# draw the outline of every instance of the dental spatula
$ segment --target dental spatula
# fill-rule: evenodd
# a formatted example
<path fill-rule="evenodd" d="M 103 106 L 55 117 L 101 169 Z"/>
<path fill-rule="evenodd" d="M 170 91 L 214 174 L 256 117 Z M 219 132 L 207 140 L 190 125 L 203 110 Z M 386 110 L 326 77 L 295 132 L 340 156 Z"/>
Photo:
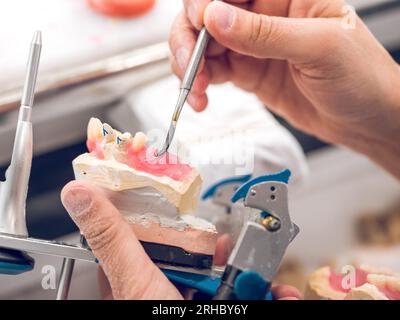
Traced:
<path fill-rule="evenodd" d="M 183 107 L 191 90 L 199 68 L 202 59 L 204 55 L 208 45 L 210 39 L 210 35 L 204 26 L 200 32 L 197 40 L 190 60 L 180 87 L 180 91 L 177 103 L 174 111 L 166 138 L 163 148 L 159 151 L 157 151 L 156 156 L 159 157 L 167 152 L 172 142 L 175 132 L 178 120 L 180 116 Z M 213 0 L 216 1 L 223 1 L 221 0 Z"/>
<path fill-rule="evenodd" d="M 6 172 L 6 180 L 0 183 L 0 233 L 23 237 L 28 237 L 25 215 L 25 206 L 32 160 L 32 133 L 31 112 L 34 99 L 34 95 L 41 50 L 41 34 L 38 30 L 35 34 L 31 45 L 24 88 L 22 97 L 12 155 L 11 162 Z M 0 248 L 0 273 L 5 274 L 19 274 L 33 269 L 34 264 L 34 260 L 24 252 L 19 250 Z"/>

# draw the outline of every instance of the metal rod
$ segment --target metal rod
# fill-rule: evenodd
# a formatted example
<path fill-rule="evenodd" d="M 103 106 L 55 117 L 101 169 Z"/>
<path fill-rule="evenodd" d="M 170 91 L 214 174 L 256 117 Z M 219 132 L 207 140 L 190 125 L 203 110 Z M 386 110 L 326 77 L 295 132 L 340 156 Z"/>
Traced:
<path fill-rule="evenodd" d="M 41 50 L 42 44 L 41 35 L 41 31 L 36 31 L 33 38 L 27 68 L 27 73 L 25 81 L 21 103 L 21 105 L 26 106 L 32 107 L 34 98 L 36 82 L 38 72 Z"/>
<path fill-rule="evenodd" d="M 8 234 L 0 233 L 0 248 L 6 248 L 24 251 L 31 253 L 61 257 L 73 260 L 78 260 L 90 262 L 97 262 L 97 260 L 93 253 L 85 244 L 81 239 L 82 246 L 67 244 L 55 241 L 51 241 L 26 237 L 17 236 Z M 205 269 L 194 269 L 183 267 L 164 264 L 155 262 L 158 267 L 162 269 L 172 270 L 184 272 L 189 272 L 197 274 L 208 275 L 212 273 L 220 274 L 220 271 Z"/>
<path fill-rule="evenodd" d="M 63 261 L 60 278 L 58 288 L 56 300 L 67 300 L 69 292 L 72 277 L 75 261 L 74 259 L 66 258 L 64 258 Z"/>
<path fill-rule="evenodd" d="M 178 120 L 189 93 L 193 85 L 195 79 L 202 59 L 205 53 L 210 39 L 210 35 L 204 26 L 200 32 L 197 39 L 193 52 L 180 87 L 180 92 L 177 103 L 175 107 L 168 132 L 166 138 L 165 142 L 161 150 L 157 151 L 156 156 L 160 157 L 167 152 L 172 142 L 175 132 Z M 222 1 L 220 0 L 213 0 L 216 1 Z"/>
<path fill-rule="evenodd" d="M 62 257 L 92 262 L 96 262 L 96 257 L 94 256 L 92 251 L 86 248 L 75 245 L 66 244 L 58 242 L 19 236 L 12 235 L 10 234 L 0 233 L 0 247 L 24 251 L 37 254 L 41 254 L 53 256 Z"/>

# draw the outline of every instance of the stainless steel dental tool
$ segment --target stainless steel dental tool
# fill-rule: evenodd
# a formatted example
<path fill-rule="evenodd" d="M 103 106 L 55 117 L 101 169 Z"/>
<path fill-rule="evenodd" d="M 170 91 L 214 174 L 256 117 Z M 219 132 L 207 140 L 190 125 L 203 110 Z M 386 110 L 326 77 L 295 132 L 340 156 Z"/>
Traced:
<path fill-rule="evenodd" d="M 208 32 L 204 26 L 200 32 L 196 43 L 190 60 L 188 65 L 183 79 L 181 83 L 180 90 L 177 103 L 172 117 L 170 125 L 163 148 L 157 152 L 157 156 L 162 156 L 166 152 L 167 152 L 172 142 L 176 128 L 182 109 L 184 105 L 195 80 L 200 64 L 201 60 L 205 53 L 210 37 Z M 216 1 L 222 1 L 220 0 L 213 0 Z"/>
<path fill-rule="evenodd" d="M 38 30 L 34 35 L 31 46 L 27 68 L 27 72 L 23 91 L 12 155 L 11 162 L 6 172 L 6 180 L 0 183 L 0 232 L 23 236 L 28 236 L 25 217 L 25 208 L 28 189 L 29 178 L 31 169 L 33 147 L 32 138 L 32 132 L 31 113 L 33 102 L 41 50 L 41 34 Z"/>

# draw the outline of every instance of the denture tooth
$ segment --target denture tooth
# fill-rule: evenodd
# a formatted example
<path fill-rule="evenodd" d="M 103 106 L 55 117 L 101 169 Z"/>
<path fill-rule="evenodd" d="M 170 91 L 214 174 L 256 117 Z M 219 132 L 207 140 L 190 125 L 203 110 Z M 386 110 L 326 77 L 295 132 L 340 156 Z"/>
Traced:
<path fill-rule="evenodd" d="M 102 135 L 105 142 L 108 143 L 113 142 L 115 139 L 116 134 L 115 134 L 114 130 L 109 124 L 105 123 L 102 126 Z"/>
<path fill-rule="evenodd" d="M 398 292 L 400 291 L 400 278 L 398 277 L 386 275 L 376 274 L 371 274 L 367 276 L 367 281 L 372 284 L 378 287 L 381 287 L 386 288 L 393 291 Z"/>
<path fill-rule="evenodd" d="M 129 132 L 125 132 L 125 133 L 118 135 L 116 139 L 116 142 L 119 149 L 123 149 L 124 150 L 133 140 L 132 136 Z"/>
<path fill-rule="evenodd" d="M 137 152 L 143 149 L 147 141 L 147 136 L 142 132 L 137 132 L 134 137 L 132 145 L 133 151 Z"/>
<path fill-rule="evenodd" d="M 99 119 L 95 118 L 91 118 L 88 124 L 87 131 L 87 136 L 88 140 L 98 140 L 102 139 L 102 131 L 103 125 L 101 121 Z"/>

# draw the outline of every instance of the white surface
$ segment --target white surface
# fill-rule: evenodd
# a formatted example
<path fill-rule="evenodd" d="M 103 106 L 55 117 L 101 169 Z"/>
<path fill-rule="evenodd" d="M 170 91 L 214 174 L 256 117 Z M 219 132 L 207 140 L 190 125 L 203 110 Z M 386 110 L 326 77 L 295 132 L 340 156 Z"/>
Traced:
<path fill-rule="evenodd" d="M 20 84 L 27 59 L 31 39 L 35 30 L 42 30 L 43 46 L 39 76 L 46 73 L 66 69 L 131 49 L 166 40 L 172 22 L 182 5 L 180 0 L 158 0 L 153 10 L 142 16 L 130 19 L 122 19 L 112 18 L 98 14 L 90 8 L 85 0 L 14 0 L 10 1 L 0 0 L 1 9 L 0 14 L 0 91 Z"/>

